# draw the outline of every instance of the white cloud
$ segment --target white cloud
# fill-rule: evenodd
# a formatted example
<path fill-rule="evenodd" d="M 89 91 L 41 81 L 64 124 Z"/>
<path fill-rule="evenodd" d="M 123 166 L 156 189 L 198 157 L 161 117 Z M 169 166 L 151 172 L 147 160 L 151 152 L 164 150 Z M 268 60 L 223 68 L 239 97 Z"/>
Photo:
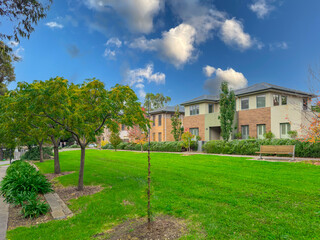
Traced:
<path fill-rule="evenodd" d="M 9 41 L 8 44 L 12 47 L 17 47 L 19 44 L 19 42 L 15 41 Z"/>
<path fill-rule="evenodd" d="M 216 70 L 215 68 L 209 65 L 206 65 L 208 66 L 203 67 L 203 72 L 207 77 L 211 77 L 212 75 Z"/>
<path fill-rule="evenodd" d="M 274 11 L 274 6 L 270 5 L 270 3 L 266 0 L 256 0 L 248 7 L 255 13 L 256 13 L 258 18 L 262 19 L 268 15 L 273 9 Z"/>
<path fill-rule="evenodd" d="M 228 83 L 230 88 L 234 90 L 246 87 L 248 83 L 247 79 L 244 76 L 241 72 L 236 72 L 234 69 L 230 68 L 226 69 L 228 70 L 222 70 L 221 68 L 217 68 L 215 72 L 215 78 L 210 79 L 206 80 L 205 85 L 204 83 L 204 88 L 213 94 L 217 94 L 219 91 L 221 82 L 226 82 Z"/>
<path fill-rule="evenodd" d="M 159 12 L 163 8 L 164 1 L 160 0 L 134 0 L 136 1 L 128 0 L 85 0 L 86 5 L 90 8 L 99 11 L 107 11 L 114 10 L 119 16 L 123 17 L 130 30 L 134 32 L 145 33 L 150 33 L 153 29 L 153 19 Z"/>
<path fill-rule="evenodd" d="M 284 50 L 288 49 L 288 44 L 285 42 L 278 42 L 270 44 L 269 45 L 269 49 L 272 51 L 277 49 L 281 49 Z"/>
<path fill-rule="evenodd" d="M 145 68 L 141 68 L 130 70 L 132 69 L 128 69 L 125 74 L 125 80 L 129 85 L 130 86 L 139 89 L 139 97 L 144 98 L 146 93 L 145 93 L 144 89 L 146 81 L 148 83 L 165 84 L 165 79 L 166 77 L 164 73 L 162 73 L 158 72 L 154 73 L 154 68 L 153 64 L 148 64 Z"/>
<path fill-rule="evenodd" d="M 111 50 L 107 48 L 108 49 L 105 49 L 103 56 L 108 58 L 111 59 L 115 59 L 116 55 L 116 51 L 112 50 Z"/>
<path fill-rule="evenodd" d="M 20 46 L 21 47 L 19 47 L 14 51 L 14 55 L 21 59 L 23 58 L 22 54 L 23 54 L 25 49 L 24 48 Z"/>
<path fill-rule="evenodd" d="M 55 28 L 62 29 L 64 26 L 63 25 L 53 21 L 51 22 L 46 23 L 46 27 L 47 26 L 53 29 Z"/>
<path fill-rule="evenodd" d="M 226 19 L 221 28 L 220 35 L 221 39 L 228 45 L 230 46 L 234 46 L 240 49 L 241 50 L 245 50 L 253 46 L 254 45 L 254 41 L 249 34 L 245 33 L 243 28 L 244 28 L 242 23 L 234 18 L 230 19 Z"/>
<path fill-rule="evenodd" d="M 121 47 L 122 43 L 118 38 L 114 37 L 112 38 L 111 38 L 106 42 L 106 46 L 114 46 L 118 48 Z"/>

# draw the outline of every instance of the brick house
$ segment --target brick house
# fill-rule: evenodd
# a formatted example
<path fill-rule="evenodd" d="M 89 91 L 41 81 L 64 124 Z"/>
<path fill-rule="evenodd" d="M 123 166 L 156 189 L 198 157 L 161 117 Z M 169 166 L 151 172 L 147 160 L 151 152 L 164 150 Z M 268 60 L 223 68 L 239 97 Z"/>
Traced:
<path fill-rule="evenodd" d="M 159 142 L 166 141 L 174 141 L 174 138 L 171 132 L 172 130 L 171 117 L 174 115 L 175 111 L 175 107 L 171 106 L 167 106 L 162 108 L 154 110 L 150 112 L 151 122 L 152 120 L 151 124 L 150 135 L 151 141 Z M 180 114 L 180 118 L 183 123 L 184 112 L 184 109 L 185 108 L 181 107 L 179 108 Z"/>
<path fill-rule="evenodd" d="M 241 132 L 243 140 L 250 137 L 259 138 L 263 138 L 263 134 L 270 131 L 274 134 L 276 138 L 289 138 L 288 131 L 296 130 L 301 138 L 304 134 L 302 126 L 309 126 L 312 115 L 310 103 L 311 99 L 317 96 L 312 94 L 292 89 L 282 87 L 266 83 L 260 83 L 249 87 L 241 89 L 235 91 L 236 99 L 236 114 L 234 122 L 234 130 L 232 137 L 233 139 L 236 132 Z M 185 107 L 185 115 L 183 123 L 185 129 L 189 129 L 190 133 L 200 136 L 202 141 L 216 140 L 221 139 L 220 131 L 221 133 L 220 121 L 218 117 L 220 113 L 219 108 L 219 96 L 204 95 L 180 104 Z"/>

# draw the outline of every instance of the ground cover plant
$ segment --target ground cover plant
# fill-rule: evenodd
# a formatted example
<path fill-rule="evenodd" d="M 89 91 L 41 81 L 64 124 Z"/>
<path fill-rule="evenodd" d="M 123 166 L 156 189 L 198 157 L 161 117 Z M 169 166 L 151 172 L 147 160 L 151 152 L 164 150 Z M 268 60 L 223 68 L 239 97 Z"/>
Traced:
<path fill-rule="evenodd" d="M 38 171 L 28 163 L 23 161 L 16 161 L 8 168 L 6 176 L 3 179 L 0 184 L 0 194 L 4 197 L 6 202 L 14 205 L 15 206 L 21 206 L 22 208 L 21 213 L 26 217 L 34 218 L 47 213 L 49 209 L 49 205 L 43 201 L 39 200 L 38 194 L 44 194 L 52 191 L 52 187 L 49 181 L 45 177 L 45 176 Z"/>
<path fill-rule="evenodd" d="M 188 231 L 181 239 L 317 239 L 320 234 L 320 220 L 319 195 L 320 175 L 319 166 L 301 163 L 291 163 L 256 161 L 240 158 L 206 155 L 187 155 L 172 153 L 151 153 L 151 161 L 153 173 L 152 182 L 152 207 L 154 215 L 168 215 L 185 220 Z M 94 239 L 97 234 L 104 233 L 128 220 L 146 216 L 147 153 L 132 152 L 88 150 L 84 181 L 84 185 L 101 185 L 105 189 L 101 192 L 70 201 L 70 209 L 76 214 L 72 218 L 61 221 L 53 221 L 28 228 L 17 228 L 8 232 L 8 239 L 44 239 L 48 236 L 52 239 Z M 80 151 L 60 152 L 61 171 L 75 171 L 75 173 L 59 177 L 59 181 L 65 186 L 77 184 Z M 43 173 L 49 173 L 53 171 L 52 167 L 53 161 L 47 161 L 43 163 L 37 163 Z"/>

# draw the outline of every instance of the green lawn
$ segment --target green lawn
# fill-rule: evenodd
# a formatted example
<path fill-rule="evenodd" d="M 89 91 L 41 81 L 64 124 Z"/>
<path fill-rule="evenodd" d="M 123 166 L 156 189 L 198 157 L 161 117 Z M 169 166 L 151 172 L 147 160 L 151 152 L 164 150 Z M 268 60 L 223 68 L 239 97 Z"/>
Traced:
<path fill-rule="evenodd" d="M 181 239 L 319 239 L 320 233 L 320 167 L 302 163 L 278 163 L 255 161 L 249 161 L 244 158 L 238 158 L 203 155 L 183 156 L 179 154 L 151 153 L 153 194 L 152 199 L 153 211 L 155 215 L 166 214 L 185 219 L 188 225 L 189 233 Z M 8 239 L 51 239 L 93 239 L 93 235 L 104 231 L 128 219 L 146 215 L 146 193 L 147 154 L 143 153 L 88 150 L 86 154 L 85 175 L 84 181 L 85 185 L 101 185 L 106 187 L 103 191 L 94 195 L 72 200 L 71 210 L 78 213 L 68 220 L 54 221 L 29 228 L 18 228 L 8 232 Z M 80 164 L 80 151 L 61 152 L 60 156 L 62 171 L 77 171 Z M 76 185 L 78 173 L 58 178 L 63 185 Z M 53 161 L 37 164 L 44 173 L 53 172 Z M 134 206 L 121 204 L 124 200 L 134 202 Z"/>

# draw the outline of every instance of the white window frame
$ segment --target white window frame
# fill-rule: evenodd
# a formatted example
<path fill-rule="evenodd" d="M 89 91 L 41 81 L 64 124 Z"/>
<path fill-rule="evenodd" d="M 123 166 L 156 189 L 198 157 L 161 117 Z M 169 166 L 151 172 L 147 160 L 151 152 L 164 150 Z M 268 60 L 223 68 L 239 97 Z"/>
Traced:
<path fill-rule="evenodd" d="M 208 113 L 211 114 L 209 113 L 214 113 L 214 104 L 212 103 L 213 104 L 208 104 Z M 210 112 L 210 106 L 212 106 L 212 112 Z"/>
<path fill-rule="evenodd" d="M 257 124 L 257 138 L 260 139 L 264 139 L 264 135 L 266 132 L 266 124 Z M 261 130 L 260 127 L 262 127 L 262 131 L 261 132 L 263 134 L 260 134 L 260 130 Z"/>
<path fill-rule="evenodd" d="M 241 106 L 240 106 L 241 110 L 248 110 L 249 108 L 249 98 L 241 98 L 241 100 L 240 104 Z M 242 108 L 242 103 L 243 101 L 247 100 L 248 102 L 248 108 Z"/>
<path fill-rule="evenodd" d="M 286 105 L 288 104 L 288 96 L 284 95 L 281 95 L 281 105 Z M 283 104 L 282 99 L 282 98 L 286 98 L 286 102 L 287 103 Z"/>
<path fill-rule="evenodd" d="M 188 108 L 190 108 L 190 116 L 197 115 L 199 115 L 199 104 L 195 104 L 197 105 L 192 105 Z"/>
<path fill-rule="evenodd" d="M 266 107 L 266 95 L 260 95 L 256 96 L 256 108 L 262 108 Z M 264 101 L 265 99 L 264 103 L 265 103 L 263 107 L 258 107 L 258 98 L 262 98 L 260 97 L 264 97 Z"/>
<path fill-rule="evenodd" d="M 291 126 L 290 123 L 280 123 L 280 138 L 290 138 L 290 135 L 287 133 L 291 130 Z M 284 125 L 286 129 L 285 128 L 286 133 L 284 135 L 282 132 Z"/>
<path fill-rule="evenodd" d="M 273 94 L 273 100 L 272 98 L 273 104 L 273 106 L 280 106 L 281 104 L 282 98 L 283 97 L 278 94 Z M 275 105 L 275 97 L 278 97 L 278 105 Z"/>
<path fill-rule="evenodd" d="M 249 134 L 250 128 L 249 130 L 249 125 L 241 125 L 241 135 L 242 139 L 248 139 L 250 135 Z M 248 129 L 246 130 L 248 131 L 243 131 L 244 128 Z M 247 134 L 244 134 L 245 133 Z"/>

